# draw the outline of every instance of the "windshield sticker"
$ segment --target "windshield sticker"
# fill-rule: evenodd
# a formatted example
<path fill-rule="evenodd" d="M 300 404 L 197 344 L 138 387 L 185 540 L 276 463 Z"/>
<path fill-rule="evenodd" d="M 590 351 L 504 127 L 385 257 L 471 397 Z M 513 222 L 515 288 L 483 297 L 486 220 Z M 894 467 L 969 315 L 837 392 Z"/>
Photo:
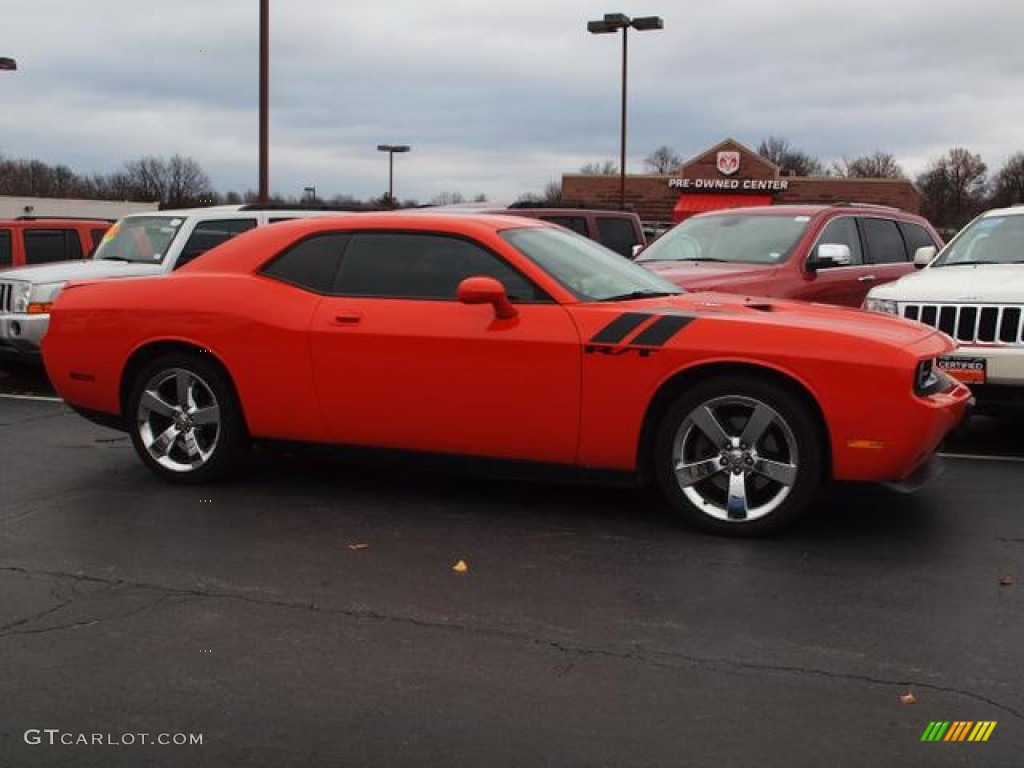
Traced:
<path fill-rule="evenodd" d="M 170 221 L 170 226 L 175 227 L 175 228 L 180 226 L 182 222 L 183 221 L 179 218 L 175 218 Z"/>
<path fill-rule="evenodd" d="M 161 253 L 154 253 L 152 257 L 154 261 L 160 261 L 163 257 Z"/>
<path fill-rule="evenodd" d="M 801 215 L 802 216 L 798 216 L 794 217 L 794 221 L 797 222 L 804 223 L 809 221 L 811 216 L 807 216 Z"/>

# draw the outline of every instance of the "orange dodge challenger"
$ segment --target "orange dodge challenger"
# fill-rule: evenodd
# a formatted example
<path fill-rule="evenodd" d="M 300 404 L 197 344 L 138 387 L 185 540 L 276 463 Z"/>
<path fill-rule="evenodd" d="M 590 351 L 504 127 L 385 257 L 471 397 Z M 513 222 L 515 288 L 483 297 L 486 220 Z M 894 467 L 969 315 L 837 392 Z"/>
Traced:
<path fill-rule="evenodd" d="M 938 331 L 910 321 L 848 309 L 722 294 L 687 293 L 593 242 L 554 225 L 518 217 L 446 214 L 366 213 L 275 224 L 240 235 L 167 276 L 72 284 L 58 297 L 43 345 L 46 368 L 60 395 L 85 417 L 127 430 L 143 463 L 164 480 L 192 483 L 220 478 L 239 462 L 252 440 L 296 441 L 617 471 L 657 483 L 674 512 L 706 531 L 739 535 L 767 533 L 790 524 L 811 505 L 819 488 L 828 478 L 916 485 L 929 473 L 937 445 L 964 415 L 971 393 L 939 370 L 934 360 L 953 351 L 955 343 Z"/>

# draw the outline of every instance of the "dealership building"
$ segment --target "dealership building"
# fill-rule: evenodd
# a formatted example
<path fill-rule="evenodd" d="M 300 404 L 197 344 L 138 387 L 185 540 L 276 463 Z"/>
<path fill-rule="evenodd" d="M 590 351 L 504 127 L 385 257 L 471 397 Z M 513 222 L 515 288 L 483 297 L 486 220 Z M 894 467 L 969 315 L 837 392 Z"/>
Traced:
<path fill-rule="evenodd" d="M 921 198 L 912 182 L 905 179 L 802 177 L 781 174 L 779 167 L 730 137 L 682 164 L 675 175 L 625 175 L 625 204 L 636 211 L 645 222 L 679 222 L 699 212 L 753 205 L 782 204 L 811 204 L 853 202 L 892 206 L 915 213 L 920 213 Z M 620 203 L 620 175 L 567 174 L 562 176 L 562 197 L 565 201 L 616 206 Z"/>

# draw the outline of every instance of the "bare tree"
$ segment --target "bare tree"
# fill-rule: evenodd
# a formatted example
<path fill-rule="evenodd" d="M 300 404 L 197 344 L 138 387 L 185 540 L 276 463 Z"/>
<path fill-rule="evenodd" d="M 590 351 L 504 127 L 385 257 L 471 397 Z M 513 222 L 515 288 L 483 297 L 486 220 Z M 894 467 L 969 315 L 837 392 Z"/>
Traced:
<path fill-rule="evenodd" d="M 432 205 L 451 205 L 465 203 L 465 196 L 458 192 L 441 192 L 434 196 L 429 203 Z"/>
<path fill-rule="evenodd" d="M 618 166 L 614 161 L 607 160 L 602 163 L 598 162 L 594 163 L 588 163 L 581 167 L 579 172 L 584 175 L 619 175 L 619 170 Z"/>
<path fill-rule="evenodd" d="M 990 201 L 990 205 L 994 207 L 1002 207 L 1024 203 L 1024 153 L 1018 152 L 1010 157 L 996 175 L 992 183 L 992 193 Z"/>
<path fill-rule="evenodd" d="M 771 136 L 761 141 L 757 149 L 758 154 L 778 166 L 781 174 L 800 176 L 819 176 L 824 174 L 825 170 L 820 160 L 794 148 L 788 140 L 780 137 Z"/>
<path fill-rule="evenodd" d="M 905 179 L 906 175 L 890 153 L 877 151 L 872 154 L 853 158 L 844 158 L 840 161 L 833 164 L 830 170 L 833 176 L 850 178 L 872 178 Z"/>
<path fill-rule="evenodd" d="M 682 157 L 669 147 L 664 145 L 658 148 L 644 159 L 644 164 L 653 174 L 664 175 L 669 175 L 677 172 L 683 161 Z"/>
<path fill-rule="evenodd" d="M 980 156 L 964 148 L 953 148 L 945 155 L 931 162 L 927 170 L 917 178 L 917 185 L 923 197 L 923 213 L 937 226 L 958 229 L 985 208 L 986 175 L 987 167 Z"/>

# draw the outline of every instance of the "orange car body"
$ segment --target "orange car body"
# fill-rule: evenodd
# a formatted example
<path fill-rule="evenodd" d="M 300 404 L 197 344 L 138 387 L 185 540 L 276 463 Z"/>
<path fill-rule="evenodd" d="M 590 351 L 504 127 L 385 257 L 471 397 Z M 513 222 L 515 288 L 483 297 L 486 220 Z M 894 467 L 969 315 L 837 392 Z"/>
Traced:
<path fill-rule="evenodd" d="M 767 374 L 793 383 L 816 408 L 828 437 L 830 476 L 843 480 L 900 481 L 924 463 L 964 414 L 970 394 L 956 382 L 928 395 L 915 393 L 913 375 L 917 364 L 953 351 L 949 337 L 916 323 L 851 309 L 706 293 L 606 302 L 584 301 L 501 237 L 502 230 L 552 225 L 504 216 L 363 214 L 275 224 L 239 236 L 171 275 L 69 285 L 58 298 L 43 345 L 45 364 L 57 391 L 69 404 L 102 422 L 125 422 L 127 378 L 139 358 L 153 349 L 186 346 L 214 357 L 230 375 L 251 437 L 489 457 L 634 472 L 641 469 L 650 422 L 664 392 L 673 386 L 724 370 Z M 262 266 L 290 245 L 319 232 L 369 230 L 445 233 L 474 242 L 501 258 L 548 294 L 552 301 L 516 304 L 514 317 L 501 318 L 490 303 L 321 295 L 259 273 Z"/>

